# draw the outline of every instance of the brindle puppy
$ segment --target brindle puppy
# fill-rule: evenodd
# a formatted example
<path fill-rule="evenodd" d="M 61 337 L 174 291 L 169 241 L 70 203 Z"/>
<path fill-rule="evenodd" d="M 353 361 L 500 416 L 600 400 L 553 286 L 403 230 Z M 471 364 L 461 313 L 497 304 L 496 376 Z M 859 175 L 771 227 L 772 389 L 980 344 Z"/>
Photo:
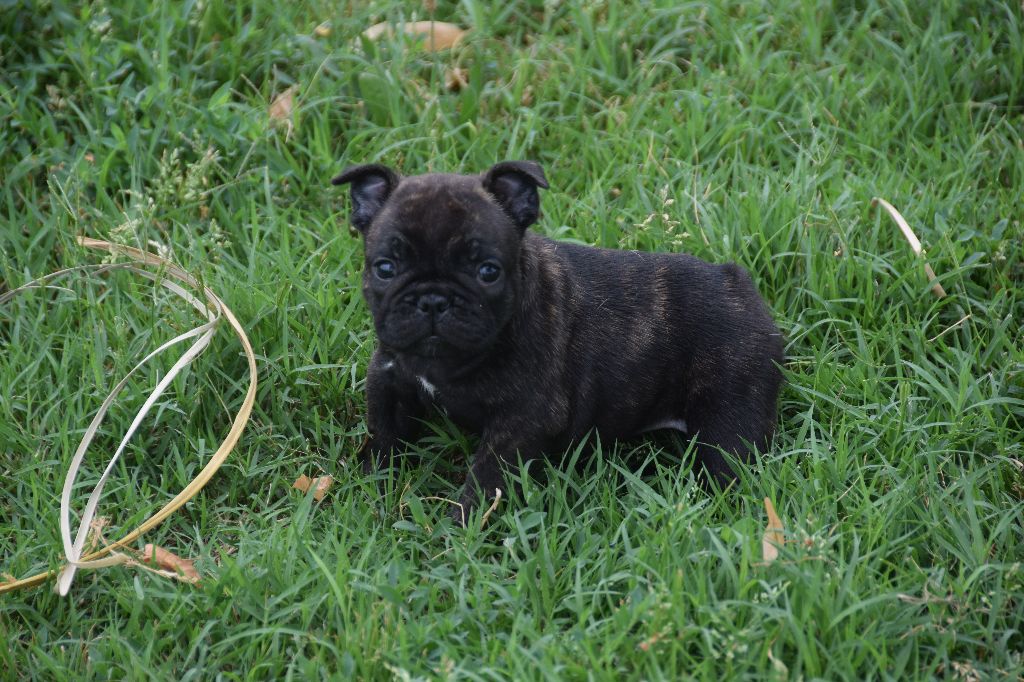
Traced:
<path fill-rule="evenodd" d="M 559 453 L 594 430 L 604 439 L 619 439 L 652 429 L 673 428 L 695 436 L 698 463 L 722 484 L 734 477 L 722 451 L 748 462 L 754 448 L 766 447 L 774 430 L 783 356 L 782 336 L 748 274 L 736 264 L 711 265 L 690 255 L 609 250 L 556 242 L 526 229 L 539 218 L 538 188 L 548 188 L 543 171 L 535 162 L 500 162 L 482 175 L 432 174 L 403 178 L 381 164 L 351 167 L 333 179 L 333 184 L 351 183 L 352 223 L 365 239 L 364 295 L 373 315 L 379 345 L 369 365 L 367 388 L 369 440 L 362 454 L 366 469 L 388 465 L 391 455 L 417 436 L 420 419 L 432 409 L 442 409 L 456 424 L 481 436 L 454 519 L 462 525 L 481 497 L 504 487 L 502 467 L 546 453 Z"/>

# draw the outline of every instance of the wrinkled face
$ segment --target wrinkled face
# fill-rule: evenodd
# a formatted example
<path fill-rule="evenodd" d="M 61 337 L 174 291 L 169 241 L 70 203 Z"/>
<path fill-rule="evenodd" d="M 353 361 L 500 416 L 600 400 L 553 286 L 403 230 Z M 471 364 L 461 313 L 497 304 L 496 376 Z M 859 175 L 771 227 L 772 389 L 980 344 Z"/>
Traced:
<path fill-rule="evenodd" d="M 372 312 L 379 341 L 394 351 L 421 357 L 455 357 L 480 354 L 492 346 L 511 317 L 516 299 L 518 263 L 522 231 L 482 187 L 478 178 L 453 175 L 427 175 L 403 179 L 383 204 L 365 233 L 365 267 L 363 275 L 363 294 Z"/>

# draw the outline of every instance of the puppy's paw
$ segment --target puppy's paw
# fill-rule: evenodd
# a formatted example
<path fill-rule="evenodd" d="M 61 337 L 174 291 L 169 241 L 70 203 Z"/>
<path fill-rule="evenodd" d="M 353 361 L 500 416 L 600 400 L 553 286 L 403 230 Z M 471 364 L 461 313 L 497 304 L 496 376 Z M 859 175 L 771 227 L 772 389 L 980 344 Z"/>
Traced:
<path fill-rule="evenodd" d="M 379 463 L 381 461 L 369 451 L 361 452 L 359 457 L 363 473 L 367 475 L 371 474 L 383 468 Z"/>
<path fill-rule="evenodd" d="M 454 523 L 460 527 L 466 527 L 472 514 L 480 505 L 481 500 L 479 490 L 474 488 L 463 492 L 457 505 L 453 505 L 450 515 Z M 480 522 L 482 528 L 488 518 L 497 507 L 502 497 L 502 492 L 500 488 L 490 488 L 486 495 L 485 502 L 491 505 L 485 512 Z"/>
<path fill-rule="evenodd" d="M 460 496 L 459 503 L 452 505 L 450 516 L 455 526 L 461 528 L 465 528 L 472 513 L 476 509 L 478 505 L 477 497 L 475 492 L 471 495 L 464 493 Z"/>
<path fill-rule="evenodd" d="M 377 439 L 371 438 L 364 445 L 358 455 L 363 473 L 368 475 L 373 473 L 391 468 L 393 463 L 392 458 L 393 447 L 382 445 Z"/>

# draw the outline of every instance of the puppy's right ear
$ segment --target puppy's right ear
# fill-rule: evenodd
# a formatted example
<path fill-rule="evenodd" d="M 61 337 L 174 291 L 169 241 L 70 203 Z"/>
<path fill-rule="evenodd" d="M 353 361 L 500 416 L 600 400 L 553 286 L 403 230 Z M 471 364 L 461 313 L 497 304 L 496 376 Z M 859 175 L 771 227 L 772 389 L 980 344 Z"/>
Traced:
<path fill-rule="evenodd" d="M 359 232 L 363 234 L 400 180 L 400 176 L 385 166 L 378 164 L 367 164 L 349 167 L 330 181 L 334 185 L 351 184 L 350 194 L 352 202 L 351 223 Z"/>

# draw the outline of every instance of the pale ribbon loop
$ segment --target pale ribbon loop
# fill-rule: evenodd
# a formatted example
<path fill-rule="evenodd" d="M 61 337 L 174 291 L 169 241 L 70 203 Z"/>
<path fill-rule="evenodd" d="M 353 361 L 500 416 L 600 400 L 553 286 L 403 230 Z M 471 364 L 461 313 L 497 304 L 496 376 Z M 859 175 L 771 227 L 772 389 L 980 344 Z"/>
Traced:
<path fill-rule="evenodd" d="M 114 264 L 77 266 L 56 272 L 28 283 L 0 296 L 0 305 L 22 291 L 33 288 L 52 288 L 46 282 L 75 272 L 125 269 L 158 283 L 176 294 L 207 318 L 207 322 L 164 343 L 145 357 L 118 383 L 104 401 L 86 431 L 72 459 L 61 495 L 60 528 L 66 565 L 59 573 L 57 588 L 60 594 L 66 595 L 77 568 L 95 568 L 123 564 L 131 558 L 119 553 L 102 558 L 116 548 L 125 546 L 161 522 L 195 495 L 208 481 L 234 448 L 251 413 L 256 393 L 257 375 L 254 352 L 248 338 L 232 312 L 212 291 L 187 272 L 170 262 L 151 253 L 101 240 L 80 237 L 79 243 L 86 247 L 132 257 L 135 262 Z M 146 415 L 177 374 L 207 348 L 221 319 L 226 319 L 241 342 L 248 362 L 249 386 L 240 408 L 225 439 L 193 481 L 156 513 L 124 537 L 87 555 L 82 554 L 103 488 L 118 459 Z M 189 339 L 196 339 L 158 383 L 139 410 L 89 497 L 74 542 L 71 537 L 70 510 L 71 493 L 85 453 L 109 408 L 132 376 L 150 360 L 168 349 Z M 39 584 L 56 573 L 51 571 L 38 574 L 24 579 L 0 584 L 0 593 Z M 202 293 L 206 301 L 201 300 L 175 282 L 168 280 L 167 275 Z M 159 275 L 139 266 L 155 266 L 160 268 Z"/>

